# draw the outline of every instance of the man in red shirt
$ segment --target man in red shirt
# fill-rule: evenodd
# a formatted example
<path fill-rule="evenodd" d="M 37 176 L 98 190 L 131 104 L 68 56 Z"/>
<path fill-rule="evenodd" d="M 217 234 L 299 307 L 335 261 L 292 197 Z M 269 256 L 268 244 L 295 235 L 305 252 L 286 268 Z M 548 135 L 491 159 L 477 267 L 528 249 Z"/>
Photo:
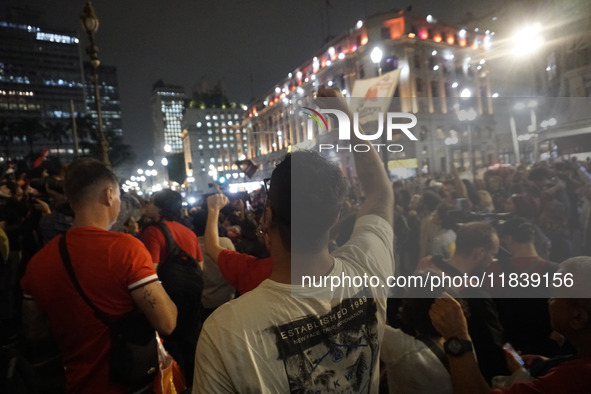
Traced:
<path fill-rule="evenodd" d="M 271 257 L 262 259 L 242 253 L 223 248 L 220 244 L 219 239 L 218 228 L 219 214 L 221 209 L 228 204 L 229 200 L 225 195 L 220 193 L 209 196 L 207 200 L 208 212 L 207 222 L 204 236 L 205 240 L 205 252 L 217 263 L 222 274 L 228 283 L 233 286 L 241 295 L 255 288 L 263 281 L 271 275 L 273 262 Z"/>
<path fill-rule="evenodd" d="M 182 368 L 187 382 L 192 382 L 192 376 L 194 368 L 194 359 L 197 342 L 201 328 L 201 317 L 202 313 L 201 298 L 203 287 L 203 281 L 201 271 L 198 276 L 189 278 L 183 275 L 183 283 L 168 283 L 163 273 L 162 277 L 165 288 L 178 307 L 178 318 L 176 330 L 164 341 L 164 346 Z M 171 235 L 178 247 L 194 258 L 203 270 L 203 260 L 198 239 L 193 231 L 180 223 L 183 198 L 178 192 L 169 189 L 165 189 L 154 194 L 147 208 L 146 215 L 158 223 L 163 223 L 170 231 Z M 166 262 L 169 253 L 164 235 L 159 226 L 150 226 L 143 231 L 142 240 L 150 253 L 156 269 L 160 264 L 169 264 Z"/>
<path fill-rule="evenodd" d="M 67 246 L 74 271 L 81 287 L 93 303 L 105 313 L 116 319 L 139 307 L 154 328 L 164 336 L 169 335 L 176 326 L 177 309 L 159 282 L 148 252 L 140 241 L 129 235 L 107 231 L 117 218 L 120 205 L 120 192 L 116 176 L 103 165 L 91 159 L 81 159 L 71 164 L 67 171 L 64 184 L 65 194 L 75 214 L 73 225 L 67 234 Z M 67 393 L 127 393 L 134 389 L 112 382 L 109 377 L 109 355 L 111 344 L 109 328 L 95 316 L 93 310 L 84 301 L 70 280 L 59 252 L 59 237 L 56 237 L 30 260 L 21 283 L 24 295 L 23 308 L 23 323 L 26 335 L 31 340 L 43 338 L 51 333 L 59 344 L 66 369 Z"/>

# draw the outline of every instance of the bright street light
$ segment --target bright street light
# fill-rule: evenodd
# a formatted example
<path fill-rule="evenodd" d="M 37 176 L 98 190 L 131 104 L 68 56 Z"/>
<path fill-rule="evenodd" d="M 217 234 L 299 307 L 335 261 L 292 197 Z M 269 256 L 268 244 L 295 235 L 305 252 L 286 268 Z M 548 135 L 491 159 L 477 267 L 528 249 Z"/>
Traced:
<path fill-rule="evenodd" d="M 172 150 L 171 146 L 169 144 L 165 144 L 164 147 L 164 151 L 168 153 L 170 153 Z"/>
<path fill-rule="evenodd" d="M 514 54 L 520 57 L 526 56 L 538 50 L 544 43 L 544 38 L 541 33 L 542 27 L 541 23 L 536 23 L 524 27 L 516 32 L 512 37 L 513 51 Z"/>
<path fill-rule="evenodd" d="M 152 160 L 148 160 L 147 163 L 149 167 L 150 165 L 150 167 L 154 166 L 154 162 Z"/>
<path fill-rule="evenodd" d="M 372 51 L 370 55 L 370 57 L 373 63 L 376 64 L 380 63 L 382 59 L 383 53 L 383 52 L 379 47 L 375 47 Z"/>
<path fill-rule="evenodd" d="M 163 166 L 167 166 L 168 165 L 168 161 L 167 158 L 163 157 L 165 158 L 162 158 L 161 163 Z"/>
<path fill-rule="evenodd" d="M 465 88 L 461 91 L 460 96 L 463 98 L 470 98 L 472 96 L 472 92 L 467 88 Z"/>

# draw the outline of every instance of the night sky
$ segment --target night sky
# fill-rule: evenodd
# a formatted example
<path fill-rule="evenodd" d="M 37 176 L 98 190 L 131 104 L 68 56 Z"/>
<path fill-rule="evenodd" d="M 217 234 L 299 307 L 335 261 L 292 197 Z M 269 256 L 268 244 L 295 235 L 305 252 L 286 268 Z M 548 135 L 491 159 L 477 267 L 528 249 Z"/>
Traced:
<path fill-rule="evenodd" d="M 325 0 L 288 1 L 284 0 L 200 0 L 96 0 L 92 2 L 101 23 L 96 37 L 102 63 L 117 66 L 126 142 L 132 145 L 138 154 L 151 153 L 152 129 L 150 94 L 153 83 L 161 78 L 165 83 L 183 86 L 189 95 L 194 85 L 205 75 L 211 88 L 219 79 L 225 79 L 229 99 L 247 104 L 252 97 L 258 97 L 273 88 L 274 84 L 315 53 L 324 43 L 324 37 L 328 36 L 327 7 Z M 330 0 L 330 33 L 334 35 L 353 27 L 358 20 L 377 12 L 396 8 L 402 9 L 412 4 L 414 13 L 429 14 L 443 22 L 456 22 L 468 12 L 478 15 L 486 14 L 494 1 L 476 0 L 423 0 L 419 1 L 347 0 Z M 79 31 L 82 47 L 86 48 L 86 38 L 79 21 L 85 0 L 3 0 L 3 4 L 7 3 L 42 11 L 45 24 L 50 27 Z"/>

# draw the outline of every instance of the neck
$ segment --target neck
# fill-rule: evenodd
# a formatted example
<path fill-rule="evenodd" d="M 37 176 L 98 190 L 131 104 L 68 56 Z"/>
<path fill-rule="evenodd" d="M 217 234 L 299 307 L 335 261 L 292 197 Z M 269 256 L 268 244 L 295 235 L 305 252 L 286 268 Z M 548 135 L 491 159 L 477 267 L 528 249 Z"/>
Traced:
<path fill-rule="evenodd" d="M 533 243 L 519 243 L 521 244 L 516 244 L 512 245 L 510 252 L 511 252 L 512 257 L 518 257 L 516 258 L 527 257 L 538 257 L 538 256 L 537 252 Z"/>
<path fill-rule="evenodd" d="M 448 264 L 457 269 L 460 273 L 465 274 L 471 274 L 473 270 L 474 265 L 472 260 L 467 256 L 455 254 L 452 258 L 448 263 Z"/>
<path fill-rule="evenodd" d="M 334 260 L 326 248 L 317 253 L 305 254 L 290 253 L 284 250 L 278 253 L 272 253 L 273 261 L 273 270 L 270 279 L 280 283 L 299 285 L 302 281 L 302 276 L 324 276 L 330 273 L 334 265 Z"/>
<path fill-rule="evenodd" d="M 110 219 L 107 212 L 106 212 L 99 206 L 86 206 L 75 209 L 75 217 L 73 223 L 72 228 L 92 226 L 107 230 L 109 229 Z"/>

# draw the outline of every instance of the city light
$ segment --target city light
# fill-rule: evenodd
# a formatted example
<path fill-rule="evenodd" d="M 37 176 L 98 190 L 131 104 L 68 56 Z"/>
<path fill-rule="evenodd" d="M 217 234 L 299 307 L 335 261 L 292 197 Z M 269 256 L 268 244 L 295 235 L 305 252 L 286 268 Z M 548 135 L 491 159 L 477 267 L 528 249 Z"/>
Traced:
<path fill-rule="evenodd" d="M 383 54 L 383 52 L 379 47 L 375 47 L 372 51 L 370 55 L 371 61 L 375 64 L 377 64 L 381 62 Z"/>
<path fill-rule="evenodd" d="M 168 161 L 166 157 L 164 157 L 163 159 L 162 157 L 161 163 L 163 166 L 167 166 L 168 165 Z"/>
<path fill-rule="evenodd" d="M 470 98 L 472 96 L 472 92 L 467 88 L 465 88 L 461 91 L 460 96 L 463 98 Z"/>
<path fill-rule="evenodd" d="M 459 111 L 458 115 L 458 119 L 461 121 L 472 121 L 476 118 L 477 114 L 475 110 L 471 107 L 468 111 L 464 110 Z"/>
<path fill-rule="evenodd" d="M 514 109 L 519 111 L 520 110 L 524 109 L 525 108 L 525 104 L 523 102 L 519 102 L 514 105 Z"/>
<path fill-rule="evenodd" d="M 169 144 L 165 144 L 163 148 L 165 149 L 163 150 L 167 153 L 170 153 L 172 150 L 171 146 Z M 198 127 L 200 127 L 199 125 Z"/>
<path fill-rule="evenodd" d="M 137 169 L 137 173 L 140 175 L 142 175 L 144 172 L 144 170 L 142 169 Z"/>
<path fill-rule="evenodd" d="M 154 166 L 154 164 L 153 160 L 148 160 L 147 163 L 149 167 L 150 165 L 150 167 Z"/>
<path fill-rule="evenodd" d="M 536 23 L 531 25 L 526 26 L 514 33 L 511 41 L 513 45 L 513 53 L 519 57 L 524 57 L 538 50 L 544 43 L 544 38 L 541 33 L 542 27 L 540 23 Z"/>

